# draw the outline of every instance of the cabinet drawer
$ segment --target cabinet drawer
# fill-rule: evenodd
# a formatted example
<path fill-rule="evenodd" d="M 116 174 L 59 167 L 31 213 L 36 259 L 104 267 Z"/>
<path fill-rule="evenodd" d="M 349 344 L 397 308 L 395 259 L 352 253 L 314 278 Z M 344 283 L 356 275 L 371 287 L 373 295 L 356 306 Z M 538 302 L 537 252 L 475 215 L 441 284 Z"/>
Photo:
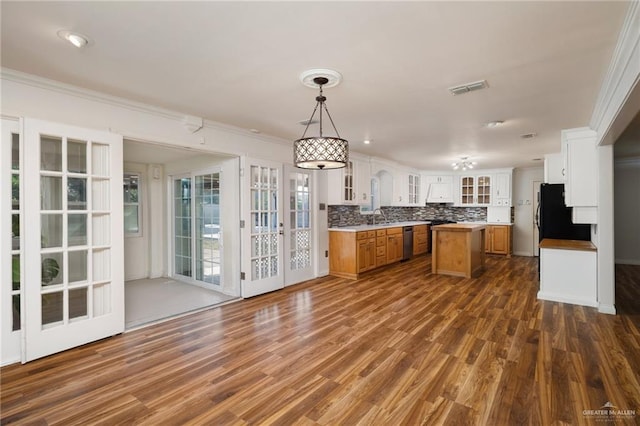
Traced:
<path fill-rule="evenodd" d="M 387 235 L 402 234 L 402 228 L 401 228 L 397 227 L 399 228 L 390 228 L 386 229 L 386 233 Z"/>
<path fill-rule="evenodd" d="M 386 265 L 387 263 L 386 255 L 384 256 L 380 256 L 376 257 L 376 267 L 378 267 Z"/>
<path fill-rule="evenodd" d="M 378 237 L 382 237 L 386 236 L 386 229 L 381 229 L 376 231 L 376 236 Z"/>
<path fill-rule="evenodd" d="M 423 234 L 415 234 L 414 232 L 414 242 L 417 244 L 426 244 L 427 240 L 427 236 L 426 232 Z"/>
<path fill-rule="evenodd" d="M 376 246 L 385 246 L 386 248 L 386 238 L 384 237 L 379 237 L 377 238 L 376 239 Z"/>
<path fill-rule="evenodd" d="M 413 231 L 415 237 L 415 235 L 420 235 L 424 234 L 425 236 L 427 233 L 427 225 L 417 225 L 413 227 Z"/>
<path fill-rule="evenodd" d="M 376 256 L 386 256 L 386 246 L 379 246 L 377 247 L 376 248 Z"/>
<path fill-rule="evenodd" d="M 372 231 L 374 230 L 370 231 L 363 231 L 357 232 L 356 237 L 357 240 L 361 240 L 369 238 L 375 238 L 376 234 L 376 231 Z"/>

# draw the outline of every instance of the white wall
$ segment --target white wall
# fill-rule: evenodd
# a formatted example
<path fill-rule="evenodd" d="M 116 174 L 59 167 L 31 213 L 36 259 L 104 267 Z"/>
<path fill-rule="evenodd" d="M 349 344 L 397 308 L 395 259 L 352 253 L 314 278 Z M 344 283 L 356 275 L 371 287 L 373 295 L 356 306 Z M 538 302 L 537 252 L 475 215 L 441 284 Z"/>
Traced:
<path fill-rule="evenodd" d="M 513 236 L 513 251 L 515 255 L 528 256 L 534 256 L 534 208 L 534 204 L 533 181 L 543 181 L 544 173 L 544 167 L 536 167 L 534 168 L 515 168 L 513 175 L 513 200 L 515 213 Z"/>
<path fill-rule="evenodd" d="M 614 166 L 614 216 L 615 238 L 615 263 L 640 265 L 640 221 L 638 217 L 640 210 L 640 168 L 640 158 L 615 161 Z"/>

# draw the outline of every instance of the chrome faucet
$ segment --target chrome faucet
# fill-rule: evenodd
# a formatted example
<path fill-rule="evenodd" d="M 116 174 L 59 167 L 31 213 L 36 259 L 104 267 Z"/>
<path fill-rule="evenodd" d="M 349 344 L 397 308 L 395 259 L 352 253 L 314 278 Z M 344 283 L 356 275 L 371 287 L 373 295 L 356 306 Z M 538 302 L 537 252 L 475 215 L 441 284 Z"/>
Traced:
<path fill-rule="evenodd" d="M 376 208 L 372 213 L 373 226 L 374 225 L 376 224 L 376 212 L 379 212 L 382 216 L 384 220 L 384 223 L 387 223 L 388 221 L 386 216 L 383 211 L 379 208 Z"/>

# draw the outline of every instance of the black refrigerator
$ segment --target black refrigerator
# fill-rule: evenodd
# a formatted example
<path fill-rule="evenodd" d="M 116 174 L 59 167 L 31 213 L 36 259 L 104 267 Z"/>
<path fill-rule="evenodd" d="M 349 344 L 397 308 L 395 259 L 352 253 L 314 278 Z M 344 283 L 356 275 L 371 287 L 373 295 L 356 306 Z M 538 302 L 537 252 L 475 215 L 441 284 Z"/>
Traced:
<path fill-rule="evenodd" d="M 564 196 L 564 184 L 552 184 L 542 183 L 540 189 L 540 196 L 536 220 L 538 225 L 540 242 L 545 238 L 576 240 L 591 240 L 591 225 L 587 224 L 573 224 L 571 218 L 571 209 L 565 205 Z"/>

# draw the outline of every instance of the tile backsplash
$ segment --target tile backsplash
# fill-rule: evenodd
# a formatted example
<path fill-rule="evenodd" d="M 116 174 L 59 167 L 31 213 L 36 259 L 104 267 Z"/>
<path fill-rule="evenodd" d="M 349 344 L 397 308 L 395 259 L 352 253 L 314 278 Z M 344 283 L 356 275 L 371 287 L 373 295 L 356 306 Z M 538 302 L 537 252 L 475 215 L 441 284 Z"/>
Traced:
<path fill-rule="evenodd" d="M 445 205 L 431 205 L 422 207 L 381 207 L 389 222 L 425 220 L 437 218 L 458 221 L 483 221 L 487 220 L 487 207 L 453 207 Z M 365 215 L 360 214 L 360 210 L 359 206 L 340 205 L 330 205 L 328 208 L 328 226 L 332 227 L 355 226 L 365 224 L 372 224 L 373 218 L 371 214 Z"/>

